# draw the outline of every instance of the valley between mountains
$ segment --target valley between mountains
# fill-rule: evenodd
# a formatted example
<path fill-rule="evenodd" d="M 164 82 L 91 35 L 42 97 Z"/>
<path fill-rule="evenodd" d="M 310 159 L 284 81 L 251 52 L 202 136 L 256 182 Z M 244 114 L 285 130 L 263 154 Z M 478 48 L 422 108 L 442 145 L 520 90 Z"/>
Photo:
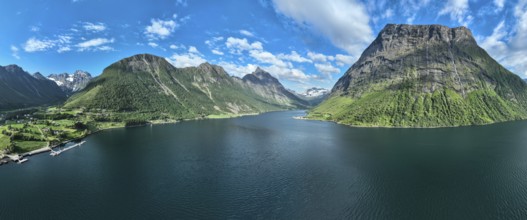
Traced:
<path fill-rule="evenodd" d="M 315 88 L 319 93 L 309 93 L 304 97 L 287 89 L 269 73 L 260 68 L 242 78 L 231 76 L 220 66 L 204 63 L 196 67 L 176 68 L 164 58 L 148 54 L 140 54 L 123 59 L 108 66 L 101 75 L 92 79 L 89 73 L 77 70 L 74 74 L 54 74 L 47 78 L 38 73 L 31 75 L 15 65 L 0 68 L 3 82 L 10 85 L 10 90 L 2 92 L 11 98 L 2 102 L 5 111 L 2 115 L 6 125 L 0 128 L 0 149 L 5 153 L 15 152 L 22 153 L 80 138 L 97 131 L 110 128 L 144 125 L 150 123 L 170 123 L 188 119 L 223 118 L 272 111 L 309 108 L 315 100 L 328 94 L 324 90 Z M 50 107 L 39 107 L 47 104 Z"/>
<path fill-rule="evenodd" d="M 31 75 L 15 65 L 0 67 L 0 107 L 5 125 L 0 128 L 0 151 L 4 153 L 22 153 L 82 138 L 89 134 L 103 129 L 143 125 L 150 123 L 167 123 L 190 119 L 223 118 L 272 111 L 295 109 L 309 109 L 306 119 L 325 120 L 354 126 L 375 127 L 437 127 L 478 125 L 507 121 L 527 119 L 527 83 L 492 59 L 487 52 L 478 46 L 470 30 L 464 27 L 451 28 L 439 25 L 402 25 L 388 24 L 379 34 L 358 60 L 337 82 L 331 91 L 314 87 L 301 94 L 287 89 L 274 76 L 260 68 L 241 78 L 229 75 L 221 66 L 205 63 L 195 67 L 176 68 L 164 58 L 149 54 L 138 54 L 118 61 L 106 67 L 100 75 L 93 78 L 88 72 L 78 71 L 72 74 L 54 74 L 46 78 L 39 73 Z"/>

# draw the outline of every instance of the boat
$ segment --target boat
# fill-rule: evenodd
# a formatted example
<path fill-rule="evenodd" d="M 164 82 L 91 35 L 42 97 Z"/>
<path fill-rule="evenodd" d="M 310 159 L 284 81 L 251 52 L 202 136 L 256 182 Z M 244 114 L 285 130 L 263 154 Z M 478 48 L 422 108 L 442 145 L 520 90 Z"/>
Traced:
<path fill-rule="evenodd" d="M 29 160 L 26 158 L 22 158 L 24 159 L 19 159 L 17 163 L 20 164 L 25 162 Z"/>

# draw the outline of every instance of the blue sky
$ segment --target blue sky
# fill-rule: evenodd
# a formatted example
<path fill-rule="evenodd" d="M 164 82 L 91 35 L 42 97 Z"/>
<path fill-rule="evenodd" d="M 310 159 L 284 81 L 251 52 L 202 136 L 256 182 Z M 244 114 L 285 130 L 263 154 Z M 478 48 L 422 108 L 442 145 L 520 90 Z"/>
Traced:
<path fill-rule="evenodd" d="M 523 78 L 527 77 L 527 0 L 461 0 L 431 1 L 403 0 L 399 1 L 381 0 L 364 1 L 358 0 L 224 0 L 153 0 L 149 1 L 127 0 L 18 0 L 3 2 L 0 8 L 0 49 L 0 65 L 17 64 L 30 73 L 38 71 L 46 75 L 53 73 L 72 72 L 79 69 L 88 71 L 94 75 L 99 75 L 105 67 L 118 60 L 139 53 L 149 53 L 165 57 L 177 67 L 194 66 L 204 62 L 222 65 L 230 75 L 241 76 L 251 72 L 259 66 L 276 76 L 289 88 L 300 91 L 313 86 L 331 88 L 387 23 L 440 24 L 452 27 L 464 25 L 471 29 L 479 44 L 506 67 Z"/>

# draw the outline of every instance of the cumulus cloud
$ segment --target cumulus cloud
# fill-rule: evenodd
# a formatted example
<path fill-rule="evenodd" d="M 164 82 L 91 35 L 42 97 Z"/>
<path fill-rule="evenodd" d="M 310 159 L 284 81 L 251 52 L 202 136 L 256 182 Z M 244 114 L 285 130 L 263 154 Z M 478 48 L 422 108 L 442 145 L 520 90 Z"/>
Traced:
<path fill-rule="evenodd" d="M 246 75 L 247 74 L 254 72 L 257 67 L 258 66 L 253 64 L 239 65 L 223 61 L 217 64 L 221 66 L 225 69 L 225 71 L 231 75 L 239 77 L 242 77 Z"/>
<path fill-rule="evenodd" d="M 308 63 L 312 63 L 312 61 L 311 60 L 304 57 L 303 57 L 295 51 L 291 51 L 291 53 L 289 54 L 284 54 L 282 53 L 278 55 L 279 58 L 285 60 L 294 61 L 292 62 L 302 63 L 306 62 Z"/>
<path fill-rule="evenodd" d="M 201 54 L 195 53 L 186 53 L 180 54 L 176 53 L 167 59 L 173 66 L 180 68 L 197 66 L 201 64 L 206 62 L 206 60 Z"/>
<path fill-rule="evenodd" d="M 311 51 L 307 53 L 307 55 L 308 57 L 315 62 L 322 62 L 333 61 L 335 57 L 326 55 L 320 53 L 312 52 Z"/>
<path fill-rule="evenodd" d="M 269 52 L 260 50 L 251 50 L 249 54 L 252 57 L 256 60 L 261 63 L 270 64 L 282 67 L 287 67 L 287 64 L 283 61 L 279 59 L 273 54 Z"/>
<path fill-rule="evenodd" d="M 438 14 L 439 16 L 446 15 L 450 15 L 451 20 L 457 21 L 460 24 L 467 26 L 471 22 L 473 18 L 471 15 L 466 15 L 469 11 L 469 1 L 467 0 L 448 0 L 444 7 L 440 10 Z"/>
<path fill-rule="evenodd" d="M 189 53 L 197 54 L 201 54 L 200 53 L 196 47 L 194 46 L 190 46 L 188 50 Z"/>
<path fill-rule="evenodd" d="M 319 72 L 329 76 L 334 73 L 340 73 L 340 69 L 339 69 L 335 67 L 329 63 L 325 63 L 321 64 L 322 63 L 319 63 L 315 64 L 315 67 Z"/>
<path fill-rule="evenodd" d="M 84 29 L 88 31 L 96 32 L 100 32 L 106 30 L 107 27 L 106 26 L 104 23 L 97 23 L 97 24 L 89 22 L 85 22 L 83 26 Z"/>
<path fill-rule="evenodd" d="M 178 24 L 173 20 L 169 20 L 151 19 L 151 25 L 147 26 L 145 29 L 145 33 L 147 37 L 151 40 L 158 39 L 164 39 L 171 35 L 175 30 L 178 26 Z"/>
<path fill-rule="evenodd" d="M 516 19 L 516 23 L 511 27 L 507 28 L 505 21 L 500 22 L 494 29 L 492 34 L 486 37 L 480 38 L 480 45 L 489 52 L 490 55 L 512 71 L 524 77 L 527 77 L 527 41 L 524 39 L 527 39 L 527 0 L 520 0 L 514 8 L 514 16 Z"/>
<path fill-rule="evenodd" d="M 114 49 L 105 44 L 113 43 L 114 41 L 114 39 L 100 38 L 96 38 L 94 39 L 88 40 L 77 44 L 76 47 L 80 48 L 77 50 L 82 51 L 87 51 L 85 50 L 91 51 L 95 51 L 99 50 L 104 51 L 112 50 Z"/>
<path fill-rule="evenodd" d="M 356 0 L 338 0 L 330 1 L 308 0 L 273 0 L 276 11 L 286 16 L 292 18 L 298 25 L 306 25 L 328 37 L 335 46 L 344 50 L 352 55 L 359 55 L 370 42 L 373 38 L 373 32 L 369 25 L 370 18 L 363 4 Z"/>
<path fill-rule="evenodd" d="M 32 52 L 45 51 L 55 46 L 55 42 L 51 40 L 42 40 L 32 37 L 26 41 L 23 47 L 25 52 Z"/>
<path fill-rule="evenodd" d="M 270 65 L 272 66 L 268 66 L 264 67 L 264 70 L 270 73 L 279 79 L 286 79 L 291 81 L 300 82 L 302 83 L 312 78 L 312 76 L 311 75 L 307 75 L 301 70 L 297 68 L 290 67 L 286 67 L 274 65 Z"/>
<path fill-rule="evenodd" d="M 354 57 L 352 56 L 345 55 L 341 54 L 337 54 L 336 56 L 335 54 L 335 60 L 337 61 L 337 65 L 342 66 L 346 65 L 350 66 L 351 65 L 356 61 Z"/>
<path fill-rule="evenodd" d="M 229 37 L 225 43 L 226 47 L 234 54 L 240 54 L 244 51 L 257 50 L 262 50 L 263 48 L 262 43 L 258 41 L 252 42 L 254 43 L 249 43 L 247 39 L 245 38 L 241 39 L 239 38 Z"/>

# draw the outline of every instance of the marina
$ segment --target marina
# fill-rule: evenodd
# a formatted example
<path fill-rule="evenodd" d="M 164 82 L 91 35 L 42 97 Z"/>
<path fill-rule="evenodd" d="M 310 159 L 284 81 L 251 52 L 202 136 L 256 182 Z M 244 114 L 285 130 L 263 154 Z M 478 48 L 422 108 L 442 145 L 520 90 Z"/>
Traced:
<path fill-rule="evenodd" d="M 9 163 L 10 161 L 15 163 L 20 164 L 27 162 L 29 159 L 26 157 L 47 152 L 51 152 L 50 155 L 52 156 L 56 156 L 64 152 L 80 146 L 86 142 L 87 141 L 82 141 L 80 142 L 72 145 L 61 149 L 55 150 L 49 146 L 19 155 L 17 154 L 9 155 L 5 155 L 5 158 L 0 158 L 0 165 L 3 165 Z M 56 147 L 54 148 L 58 148 L 60 147 Z"/>

